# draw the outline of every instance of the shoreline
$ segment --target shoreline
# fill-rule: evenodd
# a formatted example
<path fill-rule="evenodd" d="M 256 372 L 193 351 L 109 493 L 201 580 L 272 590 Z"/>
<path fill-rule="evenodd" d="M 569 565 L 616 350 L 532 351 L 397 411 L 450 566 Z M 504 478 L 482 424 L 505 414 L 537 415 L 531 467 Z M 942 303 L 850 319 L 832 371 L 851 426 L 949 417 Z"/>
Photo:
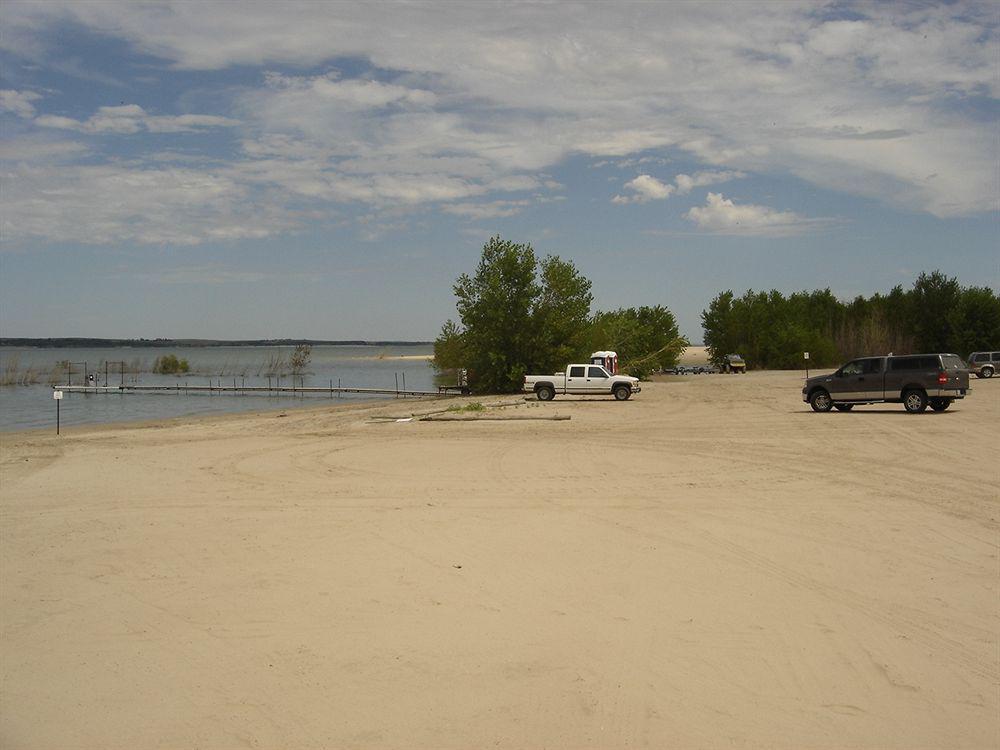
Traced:
<path fill-rule="evenodd" d="M 158 428 L 169 426 L 181 426 L 186 423 L 216 420 L 234 420 L 273 416 L 284 411 L 295 413 L 333 409 L 374 407 L 383 404 L 404 401 L 425 403 L 448 399 L 453 402 L 465 403 L 469 401 L 528 396 L 520 392 L 515 394 L 494 394 L 462 396 L 419 396 L 403 398 L 371 398 L 329 399 L 319 402 L 320 396 L 304 398 L 315 398 L 318 403 L 306 405 L 301 402 L 272 408 L 211 412 L 174 416 L 62 425 L 60 433 L 73 435 L 91 430 Z M 0 442 L 9 437 L 54 434 L 54 420 L 51 426 L 9 429 L 0 428 Z M 683 383 L 696 378 L 718 377 L 718 375 L 674 375 L 655 373 L 642 383 Z M 804 379 L 805 370 L 753 370 L 748 375 L 782 374 Z M 25 386 L 8 386 L 20 388 Z"/>
<path fill-rule="evenodd" d="M 291 415 L 332 412 L 348 412 L 354 410 L 372 409 L 389 403 L 396 404 L 402 401 L 413 403 L 432 403 L 436 401 L 444 401 L 446 397 L 419 397 L 372 399 L 352 399 L 348 402 L 334 399 L 311 405 L 292 405 L 268 409 L 192 414 L 173 417 L 152 418 L 132 421 L 98 422 L 61 426 L 60 435 L 56 436 L 54 424 L 47 428 L 29 428 L 13 430 L 0 430 L 0 443 L 7 437 L 41 437 L 50 435 L 54 438 L 70 435 L 77 437 L 88 432 L 99 432 L 174 428 L 213 422 L 225 423 L 260 418 L 277 418 L 279 414 Z M 449 401 L 469 397 L 449 396 Z"/>

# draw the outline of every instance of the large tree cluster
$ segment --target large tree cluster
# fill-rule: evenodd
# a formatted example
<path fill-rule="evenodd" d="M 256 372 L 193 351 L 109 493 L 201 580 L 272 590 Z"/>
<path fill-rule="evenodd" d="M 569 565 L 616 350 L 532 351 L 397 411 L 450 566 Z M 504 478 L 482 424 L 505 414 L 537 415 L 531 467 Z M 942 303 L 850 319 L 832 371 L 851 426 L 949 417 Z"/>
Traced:
<path fill-rule="evenodd" d="M 897 286 L 888 293 L 841 302 L 828 289 L 784 295 L 775 290 L 768 292 L 748 290 L 741 298 L 727 290 L 717 295 L 703 312 L 704 341 L 714 362 L 720 362 L 729 353 L 741 353 L 753 368 L 798 368 L 803 366 L 803 352 L 810 351 L 810 362 L 819 366 L 832 365 L 851 357 L 891 353 L 951 352 L 966 356 L 973 351 L 1000 347 L 1000 296 L 986 287 L 963 287 L 955 280 L 937 271 L 920 274 L 910 291 Z"/>
<path fill-rule="evenodd" d="M 640 375 L 673 363 L 686 342 L 678 336 L 675 318 L 664 306 L 591 313 L 591 282 L 579 272 L 573 263 L 552 255 L 539 259 L 530 245 L 511 242 L 495 236 L 486 243 L 475 274 L 461 274 L 454 286 L 459 322 L 447 320 L 434 344 L 435 366 L 440 370 L 466 369 L 473 391 L 488 393 L 516 392 L 521 388 L 525 373 L 552 373 L 572 362 L 586 361 L 592 351 L 606 348 L 618 351 L 623 370 Z"/>

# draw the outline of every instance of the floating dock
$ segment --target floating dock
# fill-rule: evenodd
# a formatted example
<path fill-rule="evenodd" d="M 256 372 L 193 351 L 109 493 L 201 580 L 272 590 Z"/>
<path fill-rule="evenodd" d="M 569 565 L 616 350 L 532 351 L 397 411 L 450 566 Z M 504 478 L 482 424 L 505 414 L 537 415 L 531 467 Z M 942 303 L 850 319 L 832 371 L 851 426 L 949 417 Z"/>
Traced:
<path fill-rule="evenodd" d="M 399 397 L 454 396 L 463 394 L 455 392 L 455 386 L 447 386 L 435 391 L 334 386 L 272 386 L 224 385 L 220 382 L 216 385 L 118 385 L 110 386 L 88 385 L 65 385 L 53 386 L 53 390 L 68 393 L 99 394 L 147 393 L 180 394 L 207 393 L 223 393 L 269 395 L 325 395 L 352 394 L 394 396 Z"/>

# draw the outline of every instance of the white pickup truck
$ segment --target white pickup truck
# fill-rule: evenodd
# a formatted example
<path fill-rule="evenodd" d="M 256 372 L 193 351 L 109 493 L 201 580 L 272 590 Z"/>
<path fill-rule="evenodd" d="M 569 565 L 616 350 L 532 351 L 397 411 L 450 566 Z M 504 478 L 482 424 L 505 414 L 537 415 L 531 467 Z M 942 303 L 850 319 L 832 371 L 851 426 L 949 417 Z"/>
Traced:
<path fill-rule="evenodd" d="M 612 375 L 602 366 L 591 364 L 572 364 L 567 367 L 565 372 L 552 375 L 525 375 L 523 388 L 524 392 L 534 392 L 540 401 L 550 401 L 558 394 L 593 395 L 614 395 L 615 399 L 621 401 L 628 400 L 633 393 L 638 393 L 641 389 L 637 378 L 623 375 Z"/>

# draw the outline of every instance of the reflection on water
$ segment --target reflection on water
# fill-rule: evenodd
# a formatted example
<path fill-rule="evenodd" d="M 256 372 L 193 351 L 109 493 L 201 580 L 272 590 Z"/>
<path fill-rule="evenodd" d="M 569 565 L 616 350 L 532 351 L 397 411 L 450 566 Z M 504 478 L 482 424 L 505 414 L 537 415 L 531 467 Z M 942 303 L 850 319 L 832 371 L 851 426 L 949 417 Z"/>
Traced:
<path fill-rule="evenodd" d="M 260 386 L 271 384 L 292 385 L 292 376 L 275 365 L 275 358 L 288 359 L 294 347 L 210 347 L 51 349 L 1 347 L 0 352 L 0 372 L 10 372 L 13 363 L 21 373 L 29 369 L 41 374 L 36 385 L 0 387 L 0 430 L 16 430 L 54 426 L 55 409 L 48 375 L 55 370 L 63 380 L 65 370 L 57 367 L 60 362 L 72 362 L 72 383 L 84 384 L 91 375 L 97 385 L 127 383 L 149 385 L 205 385 L 212 384 Z M 145 420 L 200 414 L 252 411 L 320 405 L 324 400 L 371 399 L 371 396 L 276 396 L 222 393 L 182 394 L 167 392 L 143 394 L 66 394 L 61 405 L 61 422 L 66 425 Z M 294 381 L 296 385 L 362 387 L 417 390 L 435 390 L 434 371 L 427 358 L 433 347 L 427 346 L 314 346 L 306 372 Z M 188 360 L 191 370 L 187 375 L 155 375 L 150 372 L 156 357 L 169 353 Z"/>

